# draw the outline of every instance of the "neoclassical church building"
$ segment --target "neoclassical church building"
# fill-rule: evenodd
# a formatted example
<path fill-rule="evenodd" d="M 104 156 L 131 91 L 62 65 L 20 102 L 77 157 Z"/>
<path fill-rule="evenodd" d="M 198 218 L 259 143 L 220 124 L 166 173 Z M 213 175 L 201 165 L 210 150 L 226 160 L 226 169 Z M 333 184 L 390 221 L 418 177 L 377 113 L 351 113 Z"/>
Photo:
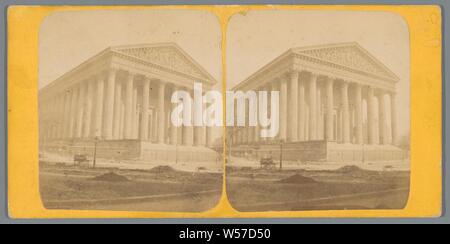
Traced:
<path fill-rule="evenodd" d="M 396 88 L 399 78 L 384 65 L 357 43 L 344 43 L 328 45 L 290 49 L 266 65 L 233 88 L 236 91 L 279 91 L 279 135 L 274 138 L 260 138 L 260 126 L 228 127 L 232 153 L 236 156 L 244 156 L 257 159 L 270 156 L 278 159 L 282 150 L 284 160 L 303 161 L 361 161 L 398 160 L 406 157 L 406 153 L 396 146 L 397 134 Z"/>
<path fill-rule="evenodd" d="M 40 149 L 68 155 L 81 154 L 93 155 L 94 146 L 98 157 L 114 159 L 135 159 L 149 161 L 205 161 L 216 160 L 217 153 L 210 148 L 212 141 L 211 127 L 174 127 L 170 121 L 170 112 L 173 106 L 170 101 L 172 92 L 176 90 L 184 90 L 192 93 L 194 82 L 202 82 L 204 91 L 210 90 L 216 82 L 214 78 L 177 45 L 173 43 L 158 44 L 114 47 L 108 48 L 82 63 L 39 91 L 39 131 Z"/>

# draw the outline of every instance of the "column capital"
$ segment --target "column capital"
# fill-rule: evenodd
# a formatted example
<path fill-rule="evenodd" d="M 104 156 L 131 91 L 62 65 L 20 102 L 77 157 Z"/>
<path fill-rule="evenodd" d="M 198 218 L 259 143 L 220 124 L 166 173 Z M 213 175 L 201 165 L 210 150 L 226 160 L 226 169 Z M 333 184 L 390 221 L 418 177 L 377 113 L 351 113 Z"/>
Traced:
<path fill-rule="evenodd" d="M 102 69 L 104 70 L 100 70 L 99 72 L 93 74 L 92 77 L 93 79 L 97 80 L 101 79 L 105 79 L 107 76 L 107 69 Z"/>
<path fill-rule="evenodd" d="M 136 72 L 133 74 L 137 75 L 141 75 L 142 76 L 144 80 L 155 81 L 159 81 L 159 79 L 152 75 L 145 74 L 141 74 Z"/>
<path fill-rule="evenodd" d="M 295 80 L 297 82 L 298 82 L 300 77 L 300 73 L 297 71 L 293 71 L 289 73 L 289 75 L 288 79 L 292 81 Z"/>
<path fill-rule="evenodd" d="M 85 78 L 86 79 L 82 79 L 77 82 L 78 85 L 81 86 L 85 85 L 87 83 L 87 79 Z"/>
<path fill-rule="evenodd" d="M 325 78 L 326 82 L 334 84 L 333 83 L 335 82 L 336 78 L 331 76 L 325 75 L 322 76 Z"/>
<path fill-rule="evenodd" d="M 376 91 L 376 96 L 381 97 L 387 94 L 387 91 L 382 89 L 376 89 L 375 93 Z"/>
<path fill-rule="evenodd" d="M 357 88 L 362 88 L 362 84 L 358 83 L 354 82 L 356 83 L 352 83 L 353 86 Z"/>
<path fill-rule="evenodd" d="M 125 70 L 128 76 L 135 76 L 139 74 L 138 72 L 129 70 Z"/>
<path fill-rule="evenodd" d="M 334 80 L 338 81 L 336 82 L 339 82 L 339 84 L 346 85 L 348 86 L 350 83 L 349 81 L 344 79 L 338 78 Z"/>
<path fill-rule="evenodd" d="M 309 71 L 310 77 L 312 79 L 316 79 L 321 75 L 319 73 L 311 71 Z"/>
<path fill-rule="evenodd" d="M 376 88 L 372 85 L 365 85 L 365 87 L 369 90 L 373 90 Z"/>
<path fill-rule="evenodd" d="M 161 79 L 155 79 L 156 83 L 160 86 L 164 87 L 168 84 L 170 84 L 170 83 Z"/>
<path fill-rule="evenodd" d="M 290 69 L 286 74 L 287 76 L 291 78 L 292 77 L 294 76 L 299 77 L 300 73 L 301 72 L 295 69 Z"/>
<path fill-rule="evenodd" d="M 307 75 L 314 72 L 317 72 L 312 69 L 305 67 L 301 66 L 303 67 L 296 68 L 292 70 L 296 70 L 299 74 L 304 75 L 302 74 L 307 74 Z"/>
<path fill-rule="evenodd" d="M 71 85 L 69 89 L 70 90 L 73 92 L 77 90 L 79 87 L 79 83 L 78 83 Z"/>
<path fill-rule="evenodd" d="M 286 79 L 283 79 L 283 76 L 285 76 L 285 74 L 282 75 L 274 78 L 270 81 L 269 82 L 269 83 L 274 84 L 278 84 L 282 82 L 282 81 Z"/>
<path fill-rule="evenodd" d="M 104 72 L 109 73 L 109 72 L 113 72 L 115 73 L 119 71 L 121 69 L 119 68 L 114 66 L 110 66 L 112 67 L 109 67 L 105 69 L 104 68 Z"/>

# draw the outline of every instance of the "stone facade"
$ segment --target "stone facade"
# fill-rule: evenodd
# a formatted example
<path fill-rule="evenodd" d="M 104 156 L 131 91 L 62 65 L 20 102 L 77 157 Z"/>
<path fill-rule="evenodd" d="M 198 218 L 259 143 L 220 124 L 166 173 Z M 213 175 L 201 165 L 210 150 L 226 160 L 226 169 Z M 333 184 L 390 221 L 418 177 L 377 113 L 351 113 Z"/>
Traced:
<path fill-rule="evenodd" d="M 357 43 L 346 43 L 302 48 L 292 48 L 237 85 L 232 90 L 279 91 L 280 104 L 279 133 L 276 138 L 263 138 L 257 135 L 261 128 L 257 126 L 248 126 L 230 127 L 229 135 L 235 154 L 239 155 L 251 153 L 259 158 L 268 152 L 279 155 L 279 143 L 285 144 L 284 158 L 288 160 L 309 161 L 324 161 L 392 160 L 403 159 L 406 155 L 395 145 L 397 140 L 396 83 L 400 80 L 397 76 Z"/>
<path fill-rule="evenodd" d="M 207 72 L 176 44 L 170 43 L 114 47 L 108 48 L 71 70 L 39 91 L 39 137 L 41 150 L 49 149 L 60 152 L 65 151 L 74 153 L 79 149 L 89 151 L 95 140 L 99 142 L 99 156 L 108 158 L 137 159 L 156 161 L 161 160 L 165 161 L 170 160 L 169 154 L 174 154 L 178 149 L 183 160 L 209 160 L 216 157 L 216 153 L 209 148 L 212 142 L 212 133 L 209 127 L 195 128 L 191 126 L 175 127 L 170 122 L 170 113 L 172 106 L 170 101 L 172 92 L 176 90 L 183 90 L 193 93 L 194 82 L 201 82 L 205 90 L 209 90 L 216 82 Z M 195 157 L 185 156 L 189 150 L 196 152 L 203 152 L 203 157 Z"/>

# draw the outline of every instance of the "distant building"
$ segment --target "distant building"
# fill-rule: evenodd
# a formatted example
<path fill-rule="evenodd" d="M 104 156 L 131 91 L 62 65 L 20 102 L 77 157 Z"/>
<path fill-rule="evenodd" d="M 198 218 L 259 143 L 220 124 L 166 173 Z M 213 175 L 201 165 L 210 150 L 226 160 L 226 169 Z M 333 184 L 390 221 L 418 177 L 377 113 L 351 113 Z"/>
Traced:
<path fill-rule="evenodd" d="M 260 126 L 248 126 L 240 127 L 229 127 L 233 155 L 252 156 L 259 159 L 268 154 L 279 157 L 280 143 L 283 142 L 283 158 L 287 160 L 312 161 L 346 161 L 402 159 L 406 154 L 394 145 L 397 140 L 397 122 L 395 102 L 398 77 L 357 43 L 346 43 L 311 47 L 290 49 L 237 85 L 233 90 L 280 91 L 279 133 L 276 138 L 260 138 Z"/>
<path fill-rule="evenodd" d="M 174 127 L 170 121 L 170 112 L 173 105 L 170 101 L 172 91 L 181 90 L 192 92 L 195 82 L 202 82 L 204 90 L 209 90 L 216 82 L 207 72 L 175 43 L 111 47 L 90 58 L 39 91 L 39 137 L 41 150 L 47 150 L 71 155 L 77 153 L 92 153 L 95 139 L 98 143 L 98 157 L 121 159 L 140 159 L 150 161 L 216 161 L 216 152 L 210 149 L 212 141 L 211 129 L 206 127 Z"/>

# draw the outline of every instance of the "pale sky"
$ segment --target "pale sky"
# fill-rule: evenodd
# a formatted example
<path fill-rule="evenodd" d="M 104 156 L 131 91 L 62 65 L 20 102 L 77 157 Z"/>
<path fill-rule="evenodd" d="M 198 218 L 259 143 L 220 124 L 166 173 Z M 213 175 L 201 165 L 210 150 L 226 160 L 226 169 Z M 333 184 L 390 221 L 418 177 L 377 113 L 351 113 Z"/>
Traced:
<path fill-rule="evenodd" d="M 77 11 L 57 12 L 47 17 L 41 26 L 39 38 L 39 89 L 89 58 L 110 46 L 159 43 L 164 42 L 175 42 L 216 79 L 220 84 L 221 74 L 221 31 L 219 21 L 215 15 L 206 11 L 184 10 L 94 10 L 90 11 Z"/>
<path fill-rule="evenodd" d="M 399 134 L 409 131 L 409 37 L 407 25 L 400 16 L 386 12 L 278 10 L 260 10 L 234 15 L 229 22 L 227 36 L 227 86 L 232 87 L 290 48 L 344 42 L 357 42 L 388 67 L 401 79 L 396 88 L 398 93 L 397 104 Z M 46 18 L 42 24 L 39 38 L 39 89 L 84 61 L 110 46 L 143 44 L 165 42 L 175 42 L 192 57 L 219 82 L 218 88 L 221 82 L 221 34 L 219 22 L 215 15 L 206 11 L 184 10 L 95 10 L 91 11 L 71 11 L 54 13 Z"/>
<path fill-rule="evenodd" d="M 94 10 L 90 11 L 76 11 L 58 12 L 47 17 L 41 26 L 39 38 L 39 88 L 43 87 L 86 60 L 108 47 L 113 46 L 175 42 L 209 73 L 218 83 L 212 89 L 221 89 L 222 83 L 221 27 L 218 18 L 213 14 L 206 11 L 184 10 Z M 219 138 L 222 133 L 222 128 L 213 128 L 213 138 Z"/>
<path fill-rule="evenodd" d="M 385 65 L 399 77 L 400 81 L 396 86 L 399 135 L 408 132 L 410 127 L 409 121 L 410 72 L 409 33 L 406 22 L 398 15 L 386 12 L 344 11 L 330 11 L 282 10 L 256 10 L 233 16 L 230 20 L 227 32 L 227 86 L 230 88 L 242 81 L 262 67 L 292 47 L 299 47 L 348 42 L 357 42 Z"/>

